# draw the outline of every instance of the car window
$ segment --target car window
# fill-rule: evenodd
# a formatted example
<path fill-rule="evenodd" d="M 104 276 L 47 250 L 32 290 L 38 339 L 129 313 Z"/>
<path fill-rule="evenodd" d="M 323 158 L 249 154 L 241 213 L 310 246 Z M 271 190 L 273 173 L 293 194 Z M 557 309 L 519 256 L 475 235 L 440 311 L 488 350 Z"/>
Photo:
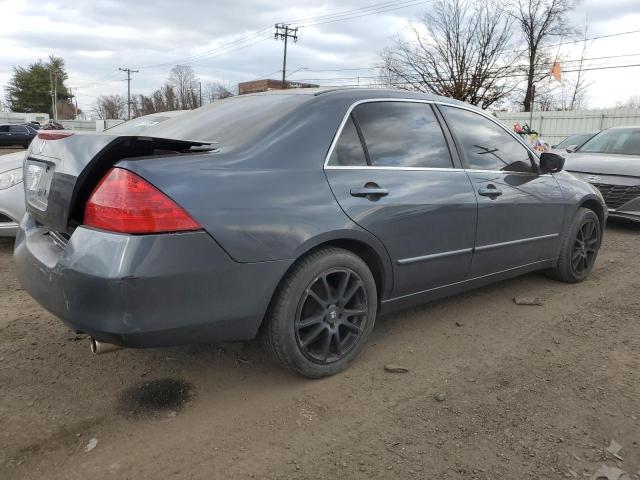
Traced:
<path fill-rule="evenodd" d="M 360 105 L 353 110 L 359 124 L 368 153 L 370 162 L 374 166 L 440 168 L 452 168 L 452 161 L 443 132 L 435 115 L 430 105 L 422 103 L 384 101 L 368 103 Z"/>
<path fill-rule="evenodd" d="M 576 134 L 568 137 L 556 145 L 556 148 L 561 149 L 576 145 L 579 146 L 585 143 L 589 138 L 593 136 L 593 134 Z"/>
<path fill-rule="evenodd" d="M 523 172 L 532 172 L 533 168 L 529 151 L 503 128 L 481 115 L 461 108 L 442 106 L 447 122 L 451 128 L 462 150 L 462 154 L 469 169 Z"/>
<path fill-rule="evenodd" d="M 351 116 L 345 124 L 329 160 L 328 165 L 339 166 L 366 166 L 367 163 L 364 151 L 355 125 Z"/>
<path fill-rule="evenodd" d="M 640 155 L 640 128 L 618 128 L 616 129 L 604 130 L 596 135 L 584 144 L 578 151 L 582 152 L 593 153 L 618 154 L 631 155 Z"/>
<path fill-rule="evenodd" d="M 9 126 L 5 125 L 1 125 L 0 128 L 0 132 L 9 132 Z"/>
<path fill-rule="evenodd" d="M 10 126 L 10 132 L 15 133 L 23 134 L 27 134 L 28 132 L 27 128 L 23 126 Z"/>

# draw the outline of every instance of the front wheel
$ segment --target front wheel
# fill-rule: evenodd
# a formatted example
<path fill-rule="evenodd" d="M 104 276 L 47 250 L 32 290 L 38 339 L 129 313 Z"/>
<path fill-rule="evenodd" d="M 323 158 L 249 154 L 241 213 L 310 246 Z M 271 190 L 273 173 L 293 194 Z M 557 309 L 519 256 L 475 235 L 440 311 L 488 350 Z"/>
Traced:
<path fill-rule="evenodd" d="M 377 311 L 377 291 L 373 275 L 363 260 L 352 252 L 330 246 L 313 252 L 303 259 L 290 271 L 275 295 L 267 318 L 264 333 L 266 343 L 276 361 L 289 370 L 310 378 L 318 378 L 335 374 L 347 368 L 363 349 L 373 329 Z"/>
<path fill-rule="evenodd" d="M 580 283 L 588 277 L 594 265 L 597 256 L 601 241 L 602 229 L 599 218 L 595 212 L 586 208 L 579 208 L 573 221 L 563 239 L 557 266 L 550 272 L 552 277 L 567 283 Z"/>

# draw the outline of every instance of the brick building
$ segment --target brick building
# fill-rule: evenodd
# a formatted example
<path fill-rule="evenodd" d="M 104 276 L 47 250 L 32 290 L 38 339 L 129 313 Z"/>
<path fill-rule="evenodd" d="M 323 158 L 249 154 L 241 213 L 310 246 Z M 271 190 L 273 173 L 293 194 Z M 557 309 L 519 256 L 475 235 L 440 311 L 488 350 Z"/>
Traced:
<path fill-rule="evenodd" d="M 281 90 L 283 86 L 281 80 L 266 79 L 243 82 L 238 84 L 238 90 L 240 95 L 245 94 L 263 92 L 271 90 Z M 296 88 L 317 88 L 319 85 L 290 81 L 285 81 L 285 89 Z"/>

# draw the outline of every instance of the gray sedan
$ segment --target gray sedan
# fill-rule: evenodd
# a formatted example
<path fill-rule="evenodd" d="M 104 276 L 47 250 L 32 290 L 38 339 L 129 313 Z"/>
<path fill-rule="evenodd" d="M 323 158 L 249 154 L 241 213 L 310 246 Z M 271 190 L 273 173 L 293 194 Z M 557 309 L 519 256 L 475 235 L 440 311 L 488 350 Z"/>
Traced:
<path fill-rule="evenodd" d="M 573 154 L 568 156 L 565 168 L 577 177 L 589 182 L 599 189 L 603 196 L 608 208 L 608 212 L 611 217 L 621 218 L 640 222 L 640 127 L 616 127 L 602 131 L 588 141 Z"/>
<path fill-rule="evenodd" d="M 236 341 L 262 336 L 277 362 L 294 372 L 314 378 L 338 373 L 362 352 L 378 315 L 541 269 L 565 283 L 586 280 L 596 260 L 607 213 L 599 190 L 563 171 L 564 158 L 552 153 L 537 155 L 519 138 L 484 112 L 450 99 L 414 93 L 376 89 L 298 90 L 240 96 L 223 100 L 147 129 L 142 136 L 71 136 L 49 141 L 35 139 L 25 165 L 28 209 L 15 246 L 16 269 L 23 287 L 39 302 L 74 329 L 91 335 L 95 353 L 122 347 L 152 347 L 201 342 Z"/>

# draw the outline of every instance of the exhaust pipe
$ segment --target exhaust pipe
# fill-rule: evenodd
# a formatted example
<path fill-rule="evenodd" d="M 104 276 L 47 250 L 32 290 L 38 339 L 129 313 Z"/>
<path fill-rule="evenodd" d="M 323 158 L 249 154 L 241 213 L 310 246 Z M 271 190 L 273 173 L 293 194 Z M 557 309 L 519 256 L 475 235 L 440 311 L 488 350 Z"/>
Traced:
<path fill-rule="evenodd" d="M 90 347 L 91 351 L 94 355 L 98 355 L 107 353 L 119 350 L 125 348 L 121 346 L 98 341 L 90 337 Z"/>

